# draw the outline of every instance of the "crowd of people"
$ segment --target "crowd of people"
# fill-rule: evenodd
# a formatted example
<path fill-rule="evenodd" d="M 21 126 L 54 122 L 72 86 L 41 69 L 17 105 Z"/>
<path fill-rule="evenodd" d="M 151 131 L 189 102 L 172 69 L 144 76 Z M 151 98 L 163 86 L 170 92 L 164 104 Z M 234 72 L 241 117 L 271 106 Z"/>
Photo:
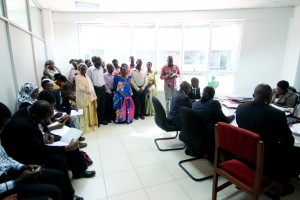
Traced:
<path fill-rule="evenodd" d="M 77 141 L 72 140 L 67 146 L 54 146 L 48 145 L 61 138 L 52 134 L 51 131 L 67 126 L 82 130 L 85 133 L 93 132 L 101 125 L 106 125 L 111 122 L 118 123 L 131 123 L 136 120 L 155 115 L 155 111 L 152 102 L 152 96 L 157 96 L 157 87 L 156 72 L 152 67 L 152 62 L 146 62 L 146 69 L 142 68 L 143 62 L 140 58 L 135 61 L 132 55 L 129 59 L 129 64 L 123 63 L 119 66 L 118 60 L 113 58 L 112 63 L 106 63 L 98 56 L 93 56 L 91 60 L 73 59 L 69 62 L 72 66 L 67 79 L 51 59 L 46 61 L 41 84 L 43 91 L 39 92 L 39 86 L 35 83 L 26 83 L 21 86 L 17 100 L 18 111 L 13 115 L 5 105 L 0 102 L 0 130 L 1 134 L 0 157 L 1 161 L 0 170 L 0 199 L 47 199 L 82 200 L 82 197 L 76 196 L 69 177 L 68 170 L 72 172 L 72 179 L 95 177 L 96 172 L 87 170 L 88 168 L 80 149 L 87 146 L 82 136 Z M 299 97 L 291 90 L 287 81 L 279 81 L 276 89 L 271 90 L 270 86 L 263 84 L 258 85 L 254 91 L 254 101 L 239 106 L 236 111 L 236 119 L 238 126 L 252 131 L 260 135 L 266 145 L 265 164 L 265 174 L 284 183 L 284 194 L 290 194 L 293 190 L 292 186 L 288 183 L 289 177 L 299 175 L 300 170 L 299 148 L 294 147 L 294 139 L 289 128 L 284 113 L 269 106 L 269 102 L 284 107 L 295 107 Z M 199 86 L 199 80 L 195 77 L 191 79 L 191 84 L 186 81 L 181 82 L 179 90 L 176 85 L 177 79 L 180 75 L 179 67 L 173 63 L 173 56 L 168 56 L 167 64 L 161 68 L 160 78 L 164 81 L 164 90 L 167 112 L 167 123 L 180 129 L 183 125 L 179 110 L 182 106 L 193 109 L 203 119 L 206 128 L 207 142 L 206 156 L 213 162 L 215 141 L 214 126 L 217 122 L 231 123 L 235 119 L 235 115 L 225 116 L 219 101 L 214 100 L 215 90 L 212 86 L 206 86 L 201 93 Z M 198 157 L 203 157 L 187 145 L 186 154 Z M 71 110 L 78 110 L 83 109 L 83 115 L 71 115 Z M 290 163 L 294 163 L 292 168 Z"/>

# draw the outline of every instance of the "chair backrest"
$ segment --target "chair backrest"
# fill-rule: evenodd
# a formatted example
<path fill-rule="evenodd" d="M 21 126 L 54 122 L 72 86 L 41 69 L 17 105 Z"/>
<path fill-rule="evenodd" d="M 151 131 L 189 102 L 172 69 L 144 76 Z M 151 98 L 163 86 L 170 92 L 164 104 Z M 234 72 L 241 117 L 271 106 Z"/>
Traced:
<path fill-rule="evenodd" d="M 218 145 L 218 147 L 230 152 L 233 154 L 250 162 L 256 164 L 257 158 L 257 147 L 260 142 L 260 136 L 257 134 L 253 132 L 228 124 L 222 122 L 218 122 L 215 126 L 215 130 L 216 146 Z"/>
<path fill-rule="evenodd" d="M 289 89 L 295 93 L 297 93 L 297 90 L 294 88 L 296 87 L 290 86 L 287 88 Z"/>
<path fill-rule="evenodd" d="M 196 112 L 189 108 L 185 107 L 181 107 L 180 110 L 181 117 L 182 121 L 182 127 L 181 131 L 179 135 L 179 139 L 184 142 L 187 146 L 191 147 L 193 151 L 200 155 L 206 153 L 207 147 L 207 140 L 208 134 L 207 136 L 205 125 L 201 117 Z"/>
<path fill-rule="evenodd" d="M 155 122 L 157 126 L 164 130 L 166 130 L 166 122 L 167 122 L 166 118 L 166 114 L 165 110 L 160 102 L 157 98 L 153 96 L 152 98 L 152 102 L 154 107 L 155 113 Z"/>

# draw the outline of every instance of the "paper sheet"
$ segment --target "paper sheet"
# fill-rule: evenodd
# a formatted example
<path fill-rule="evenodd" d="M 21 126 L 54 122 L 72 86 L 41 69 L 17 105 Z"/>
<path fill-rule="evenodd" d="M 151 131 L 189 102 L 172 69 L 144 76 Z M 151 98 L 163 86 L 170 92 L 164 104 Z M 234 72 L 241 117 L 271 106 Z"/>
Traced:
<path fill-rule="evenodd" d="M 70 115 L 73 116 L 83 115 L 83 109 L 78 109 L 77 111 L 75 110 L 71 110 L 71 111 Z"/>

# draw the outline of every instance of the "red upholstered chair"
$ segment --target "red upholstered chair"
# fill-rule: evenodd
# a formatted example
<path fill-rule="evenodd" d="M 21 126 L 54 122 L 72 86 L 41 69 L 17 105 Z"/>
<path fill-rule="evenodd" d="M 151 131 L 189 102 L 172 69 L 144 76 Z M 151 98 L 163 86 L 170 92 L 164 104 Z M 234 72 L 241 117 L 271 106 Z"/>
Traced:
<path fill-rule="evenodd" d="M 215 149 L 214 174 L 213 183 L 212 199 L 215 200 L 217 197 L 217 192 L 232 184 L 234 184 L 240 189 L 252 195 L 252 199 L 254 200 L 258 199 L 258 195 L 265 194 L 273 199 L 280 199 L 282 184 L 271 180 L 267 177 L 263 176 L 264 156 L 264 143 L 260 139 L 259 135 L 250 131 L 220 122 L 215 126 L 215 138 L 216 142 Z M 220 160 L 220 150 L 224 150 L 234 155 L 240 159 L 233 159 L 222 162 Z M 218 178 L 219 174 L 229 181 L 219 186 L 218 185 Z M 254 165 L 254 169 L 252 168 L 240 160 L 243 160 Z M 275 188 L 275 194 L 268 191 L 272 188 Z"/>

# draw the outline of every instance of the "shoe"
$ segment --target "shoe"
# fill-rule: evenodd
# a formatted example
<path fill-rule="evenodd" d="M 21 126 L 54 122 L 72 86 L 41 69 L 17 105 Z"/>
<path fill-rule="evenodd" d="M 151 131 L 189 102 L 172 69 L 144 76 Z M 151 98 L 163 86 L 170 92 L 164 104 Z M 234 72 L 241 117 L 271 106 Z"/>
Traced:
<path fill-rule="evenodd" d="M 96 172 L 93 170 L 89 171 L 87 170 L 79 174 L 79 176 L 73 176 L 73 179 L 86 178 L 90 178 L 94 176 L 95 176 Z"/>
<path fill-rule="evenodd" d="M 79 141 L 84 141 L 85 139 L 86 138 L 81 136 L 79 139 Z"/>
<path fill-rule="evenodd" d="M 291 194 L 294 193 L 294 189 L 295 190 L 293 185 L 291 184 L 283 184 L 281 195 L 282 196 L 286 196 Z"/>
<path fill-rule="evenodd" d="M 84 198 L 82 197 L 80 197 L 74 194 L 73 199 L 74 200 L 84 200 Z"/>
<path fill-rule="evenodd" d="M 140 119 L 138 117 L 134 117 L 135 121 L 136 120 Z"/>
<path fill-rule="evenodd" d="M 79 145 L 80 150 L 81 149 L 87 147 L 87 143 L 84 143 L 80 142 Z"/>
<path fill-rule="evenodd" d="M 106 121 L 102 121 L 101 124 L 106 125 L 109 123 Z"/>
<path fill-rule="evenodd" d="M 140 116 L 140 117 L 143 121 L 145 118 L 144 116 Z"/>
<path fill-rule="evenodd" d="M 110 120 L 106 121 L 109 123 L 112 123 L 112 121 Z"/>

